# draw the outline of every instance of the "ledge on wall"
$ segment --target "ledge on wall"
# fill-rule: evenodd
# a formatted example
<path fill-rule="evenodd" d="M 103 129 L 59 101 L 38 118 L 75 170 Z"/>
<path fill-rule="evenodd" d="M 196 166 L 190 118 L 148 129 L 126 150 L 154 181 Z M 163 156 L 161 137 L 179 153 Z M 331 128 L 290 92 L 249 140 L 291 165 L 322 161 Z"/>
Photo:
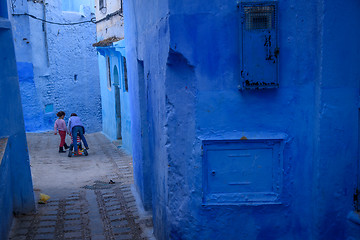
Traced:
<path fill-rule="evenodd" d="M 92 46 L 95 47 L 106 47 L 112 45 L 112 43 L 119 41 L 125 38 L 119 38 L 115 36 L 111 37 L 110 37 L 106 39 L 105 39 L 93 44 Z"/>

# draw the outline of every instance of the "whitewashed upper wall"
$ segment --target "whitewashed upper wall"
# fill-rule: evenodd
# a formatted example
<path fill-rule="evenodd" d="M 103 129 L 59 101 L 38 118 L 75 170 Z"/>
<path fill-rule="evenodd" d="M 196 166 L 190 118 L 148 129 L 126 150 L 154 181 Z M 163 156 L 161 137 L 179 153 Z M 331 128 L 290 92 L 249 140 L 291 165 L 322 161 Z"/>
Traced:
<path fill-rule="evenodd" d="M 107 20 L 97 23 L 97 38 L 99 41 L 110 37 L 115 36 L 120 38 L 124 38 L 124 21 L 122 16 L 118 15 L 116 15 Z M 99 7 L 99 1 L 101 0 L 95 0 L 95 10 L 96 20 L 98 21 L 104 18 L 109 14 L 111 14 L 121 9 L 121 3 L 122 1 L 125 5 L 124 0 L 104 0 L 104 4 L 105 8 L 101 9 Z"/>

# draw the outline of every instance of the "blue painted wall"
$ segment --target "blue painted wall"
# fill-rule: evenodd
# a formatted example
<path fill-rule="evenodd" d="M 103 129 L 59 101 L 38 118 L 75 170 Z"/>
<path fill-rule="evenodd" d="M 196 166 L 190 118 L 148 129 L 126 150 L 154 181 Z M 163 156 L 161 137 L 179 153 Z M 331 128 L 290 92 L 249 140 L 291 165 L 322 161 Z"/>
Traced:
<path fill-rule="evenodd" d="M 101 131 L 101 103 L 100 86 L 98 80 L 98 69 L 93 67 L 97 64 L 96 50 L 91 46 L 96 40 L 96 27 L 94 23 L 86 23 L 78 25 L 56 25 L 47 23 L 43 26 L 42 22 L 26 16 L 11 16 L 14 23 L 14 33 L 15 45 L 23 107 L 26 132 L 38 132 L 51 130 L 56 119 L 56 112 L 62 110 L 67 113 L 65 120 L 67 120 L 71 113 L 75 112 L 83 119 L 87 132 Z M 73 2 L 79 6 L 71 12 L 66 2 L 64 7 L 66 11 L 62 11 L 62 1 L 53 1 L 46 4 L 45 11 L 43 3 L 21 0 L 9 12 L 14 13 L 29 13 L 41 19 L 61 23 L 68 23 L 88 21 L 94 16 L 91 4 L 82 7 L 80 12 L 80 2 Z"/>
<path fill-rule="evenodd" d="M 24 113 L 25 128 L 27 132 L 38 131 L 44 131 L 49 130 L 49 126 L 53 125 L 54 120 L 53 109 L 50 113 L 46 113 L 45 108 L 40 101 L 38 96 L 39 93 L 34 80 L 33 64 L 30 62 L 17 62 L 17 67 L 19 76 L 20 88 L 22 98 Z M 39 119 L 36 122 L 35 119 Z"/>
<path fill-rule="evenodd" d="M 100 81 L 102 102 L 102 112 L 103 132 L 110 140 L 116 140 L 118 136 L 117 131 L 121 131 L 122 147 L 130 153 L 132 152 L 131 143 L 131 125 L 129 101 L 129 94 L 125 87 L 124 65 L 123 58 L 125 55 L 125 40 L 122 40 L 114 43 L 108 47 L 98 47 L 97 49 L 99 52 L 98 56 Z M 116 115 L 116 93 L 115 89 L 118 85 L 119 89 L 119 93 L 121 112 L 121 127 L 117 124 Z M 106 61 L 108 56 L 110 60 L 110 83 L 108 79 L 108 73 Z M 117 71 L 117 75 L 116 77 L 115 71 Z"/>
<path fill-rule="evenodd" d="M 150 210 L 154 201 L 153 215 L 155 222 L 155 231 L 158 233 L 167 230 L 166 215 L 166 206 L 167 202 L 166 198 L 168 190 L 167 177 L 167 149 L 163 146 L 167 145 L 167 119 L 165 101 L 166 101 L 165 92 L 165 67 L 163 64 L 167 59 L 169 42 L 168 19 L 168 5 L 166 0 L 161 1 L 151 1 L 141 2 L 137 1 L 129 2 L 124 2 L 125 32 L 126 40 L 126 52 L 128 67 L 131 121 L 134 176 L 135 183 L 143 202 L 145 209 Z M 151 67 L 153 71 L 150 73 L 149 68 Z M 145 9 L 151 9 L 151 11 L 145 11 Z"/>
<path fill-rule="evenodd" d="M 0 92 L 0 108 L 2 111 L 0 118 L 2 125 L 0 128 L 0 139 L 7 139 L 7 144 L 2 147 L 0 157 L 0 214 L 1 218 L 0 231 L 0 239 L 7 239 L 8 234 L 12 223 L 13 213 L 26 213 L 35 210 L 34 198 L 32 184 L 27 146 L 25 132 L 21 103 L 14 48 L 10 21 L 7 19 L 7 15 L 1 10 L 0 21 L 0 49 L 1 53 L 0 61 L 1 71 Z M 6 1 L 2 0 L 0 3 L 1 9 L 6 9 Z"/>
<path fill-rule="evenodd" d="M 95 13 L 94 5 L 94 1 L 90 0 L 63 0 L 62 3 L 62 10 L 65 11 L 80 12 L 81 10 L 84 6 L 88 6 L 91 7 L 91 12 Z"/>
<path fill-rule="evenodd" d="M 336 1 L 278 1 L 279 81 L 279 88 L 260 90 L 237 90 L 241 80 L 241 26 L 240 9 L 235 1 L 196 1 L 155 0 L 151 1 L 132 1 L 125 4 L 125 29 L 131 108 L 132 133 L 135 183 L 146 208 L 152 208 L 155 235 L 160 239 L 358 239 L 356 227 L 346 219 L 353 209 L 352 201 L 358 170 L 359 68 L 355 66 L 359 61 L 359 45 L 355 42 L 360 33 L 355 23 L 359 21 L 360 6 L 357 0 L 341 4 Z M 269 187 L 255 168 L 254 189 L 269 188 L 279 193 L 275 200 L 266 200 L 266 196 L 258 197 L 256 201 L 242 201 L 235 199 L 237 192 L 232 194 L 215 193 L 228 198 L 215 199 L 212 203 L 206 201 L 206 189 L 211 189 L 206 163 L 209 152 L 203 152 L 204 140 L 232 140 L 247 149 L 247 142 L 258 141 L 269 142 L 273 139 L 280 139 L 284 147 L 272 157 L 259 160 L 269 165 L 268 160 L 279 159 L 266 168 L 267 173 L 274 171 L 280 174 L 275 185 Z M 242 163 L 224 180 L 228 181 L 235 175 L 254 174 Z M 228 160 L 224 151 L 218 159 L 220 166 Z M 261 191 L 250 190 L 260 196 Z M 224 193 L 228 186 L 222 184 Z"/>
<path fill-rule="evenodd" d="M 324 13 L 322 22 L 320 48 L 322 52 L 319 62 L 321 68 L 317 82 L 316 101 L 316 138 L 315 146 L 316 148 L 314 162 L 314 179 L 318 180 L 313 186 L 313 196 L 314 202 L 313 206 L 316 211 L 313 228 L 314 235 L 319 239 L 341 238 L 360 239 L 360 217 L 358 213 L 357 230 L 348 236 L 345 230 L 347 226 L 343 220 L 351 209 L 356 179 L 355 172 L 360 181 L 359 162 L 359 148 L 360 136 L 359 132 L 360 120 L 359 101 L 360 89 L 359 82 L 360 70 L 356 64 L 360 59 L 360 48 L 356 40 L 360 35 L 360 31 L 355 26 L 360 20 L 360 16 L 356 13 L 360 8 L 360 2 L 352 1 L 345 4 L 340 4 L 335 1 L 326 1 L 319 10 Z M 337 50 L 337 44 L 343 45 L 343 50 Z M 321 231 L 317 231 L 315 227 L 319 227 Z M 358 181 L 358 190 L 360 186 Z"/>

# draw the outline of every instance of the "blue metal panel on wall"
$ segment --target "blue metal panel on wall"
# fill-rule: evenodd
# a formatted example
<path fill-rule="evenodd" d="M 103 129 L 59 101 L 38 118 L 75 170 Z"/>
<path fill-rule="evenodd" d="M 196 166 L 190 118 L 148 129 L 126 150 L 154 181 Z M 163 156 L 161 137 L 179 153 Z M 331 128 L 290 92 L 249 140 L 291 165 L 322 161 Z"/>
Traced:
<path fill-rule="evenodd" d="M 278 57 L 279 51 L 277 37 L 277 2 L 255 2 L 251 3 L 241 3 L 241 35 L 240 39 L 241 43 L 241 77 L 242 81 L 239 88 L 246 89 L 275 88 L 279 86 L 278 79 Z"/>
<path fill-rule="evenodd" d="M 280 197 L 282 186 L 282 157 L 283 141 L 278 139 L 258 139 L 256 140 L 211 140 L 203 141 L 203 173 L 204 179 L 203 192 L 203 204 L 269 204 L 280 203 Z"/>

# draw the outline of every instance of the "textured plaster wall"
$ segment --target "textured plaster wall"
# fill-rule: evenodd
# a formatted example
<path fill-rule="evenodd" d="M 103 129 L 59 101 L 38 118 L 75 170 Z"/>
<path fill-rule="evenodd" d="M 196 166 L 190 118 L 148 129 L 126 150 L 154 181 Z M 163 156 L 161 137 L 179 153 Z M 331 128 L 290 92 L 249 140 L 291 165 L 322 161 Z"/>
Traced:
<path fill-rule="evenodd" d="M 101 104 L 100 87 L 98 81 L 98 69 L 93 67 L 97 65 L 96 50 L 91 46 L 96 40 L 96 26 L 92 23 L 87 23 L 67 26 L 50 24 L 44 24 L 40 21 L 24 16 L 14 16 L 13 18 L 20 23 L 15 22 L 15 38 L 18 69 L 23 105 L 26 130 L 33 132 L 49 130 L 53 128 L 53 124 L 56 118 L 56 112 L 62 110 L 67 113 L 66 119 L 75 111 L 82 119 L 88 132 L 101 131 Z M 27 12 L 39 18 L 54 22 L 65 23 L 87 21 L 93 17 L 90 6 L 82 7 L 82 12 L 62 12 L 61 1 L 50 1 L 46 5 L 44 14 L 44 4 L 24 1 L 23 6 L 27 6 L 28 10 L 15 8 L 14 12 L 19 13 Z"/>
<path fill-rule="evenodd" d="M 191 79 L 190 83 L 183 82 L 181 86 L 183 92 L 188 92 L 187 104 L 195 113 L 183 109 L 187 115 L 193 116 L 195 123 L 186 123 L 180 113 L 176 116 L 187 126 L 193 126 L 186 136 L 187 141 L 180 141 L 174 137 L 169 151 L 180 157 L 173 158 L 177 165 L 172 174 L 169 193 L 173 197 L 169 201 L 170 231 L 168 237 L 190 239 L 200 233 L 201 239 L 283 239 L 305 239 L 310 236 L 311 202 L 311 178 L 313 133 L 314 95 L 314 80 L 316 76 L 317 52 L 298 48 L 297 42 L 302 41 L 308 43 L 304 49 L 316 49 L 317 24 L 313 16 L 317 16 L 316 4 L 310 5 L 304 2 L 297 2 L 295 6 L 288 2 L 279 2 L 280 24 L 280 63 L 287 63 L 280 66 L 280 88 L 261 91 L 240 91 L 236 88 L 240 81 L 239 54 L 239 13 L 236 2 L 228 3 L 217 1 L 207 4 L 171 1 L 169 22 L 171 35 L 170 48 L 187 63 L 182 70 L 176 73 L 180 78 L 183 73 Z M 204 177 L 201 150 L 202 139 L 224 140 L 229 139 L 240 139 L 243 135 L 249 139 L 262 138 L 277 133 L 284 133 L 289 136 L 284 151 L 283 168 L 283 178 L 281 204 L 239 205 L 202 205 L 203 185 Z M 176 147 L 188 141 L 188 151 L 177 153 Z M 175 104 L 174 110 L 178 110 L 184 100 L 176 99 L 179 103 Z M 307 26 L 308 31 L 303 31 L 300 25 Z M 303 64 L 297 64 L 299 58 Z M 310 191 L 299 191 L 304 188 Z M 179 185 L 174 183 L 182 181 Z"/>
<path fill-rule="evenodd" d="M 126 45 L 126 51 L 128 68 L 131 120 L 131 124 L 134 174 L 136 186 L 143 201 L 145 209 L 153 209 L 154 229 L 157 236 L 163 236 L 168 228 L 167 216 L 168 176 L 168 157 L 167 147 L 173 143 L 168 141 L 167 132 L 169 118 L 166 111 L 171 111 L 171 106 L 166 104 L 166 72 L 165 65 L 168 55 L 169 38 L 168 17 L 168 8 L 167 1 L 151 1 L 145 2 L 133 1 L 127 2 L 124 6 Z M 179 129 L 179 132 L 186 131 L 186 129 Z M 151 9 L 151 11 L 145 11 L 145 9 Z"/>
<path fill-rule="evenodd" d="M 279 77 L 280 87 L 276 89 L 239 91 L 237 87 L 240 81 L 240 17 L 236 2 L 218 0 L 210 2 L 196 1 L 155 1 L 133 1 L 125 6 L 125 32 L 127 39 L 126 47 L 129 70 L 135 181 L 145 206 L 152 207 L 155 235 L 160 239 L 344 239 L 357 239 L 358 229 L 351 223 L 347 232 L 347 214 L 352 211 L 352 197 L 356 183 L 358 152 L 358 116 L 359 70 L 355 66 L 359 61 L 359 45 L 355 42 L 360 33 L 354 24 L 359 21 L 357 12 L 360 8 L 357 0 L 341 4 L 335 1 L 279 1 Z M 250 139 L 267 138 L 279 135 L 285 136 L 282 162 L 279 169 L 282 173 L 280 201 L 276 204 L 217 204 L 211 205 L 203 204 L 204 170 L 201 144 L 204 139 L 218 140 L 239 139 L 244 136 Z"/>
<path fill-rule="evenodd" d="M 12 223 L 13 213 L 26 213 L 35 210 L 35 206 L 27 147 L 21 103 L 14 48 L 10 21 L 8 21 L 6 14 L 1 10 L 0 21 L 0 49 L 1 53 L 0 62 L 1 73 L 0 90 L 0 108 L 2 112 L 0 118 L 2 125 L 0 128 L 0 138 L 2 143 L 0 147 L 0 214 L 1 218 L 0 231 L 0 239 L 7 239 L 8 234 Z M 6 1 L 0 1 L 1 9 L 6 9 Z"/>
<path fill-rule="evenodd" d="M 33 28 L 30 27 L 30 19 L 26 16 L 13 16 L 12 13 L 25 13 L 29 12 L 27 1 L 22 0 L 13 5 L 14 4 L 9 4 L 9 16 L 12 22 L 14 39 L 16 54 L 17 66 L 19 77 L 19 81 L 21 85 L 21 95 L 23 99 L 24 107 L 24 117 L 26 129 L 27 131 L 42 130 L 46 130 L 46 126 L 50 124 L 53 116 L 45 114 L 43 104 L 41 103 L 40 94 L 37 90 L 34 78 L 34 64 L 36 65 L 36 61 L 33 62 L 33 42 L 31 39 Z M 37 39 L 34 43 L 36 47 L 39 46 L 39 43 L 44 45 L 44 43 L 41 39 Z M 34 58 L 38 59 L 37 54 L 41 55 L 39 50 Z M 37 30 L 42 31 L 41 25 Z M 44 49 L 38 49 L 43 51 Z"/>
<path fill-rule="evenodd" d="M 58 109 L 66 109 L 68 113 L 76 112 L 82 119 L 88 132 L 95 132 L 101 130 L 101 100 L 98 69 L 95 67 L 97 64 L 96 50 L 91 46 L 96 40 L 95 26 L 92 22 L 74 27 L 60 27 L 53 25 L 48 25 L 49 35 L 49 51 L 50 67 L 52 74 L 49 79 L 54 85 L 55 90 L 54 103 L 54 107 Z M 48 8 L 54 12 L 53 16 L 49 15 L 55 20 L 74 22 L 89 20 L 92 16 L 88 10 L 86 18 L 77 13 L 59 12 L 59 7 Z"/>

